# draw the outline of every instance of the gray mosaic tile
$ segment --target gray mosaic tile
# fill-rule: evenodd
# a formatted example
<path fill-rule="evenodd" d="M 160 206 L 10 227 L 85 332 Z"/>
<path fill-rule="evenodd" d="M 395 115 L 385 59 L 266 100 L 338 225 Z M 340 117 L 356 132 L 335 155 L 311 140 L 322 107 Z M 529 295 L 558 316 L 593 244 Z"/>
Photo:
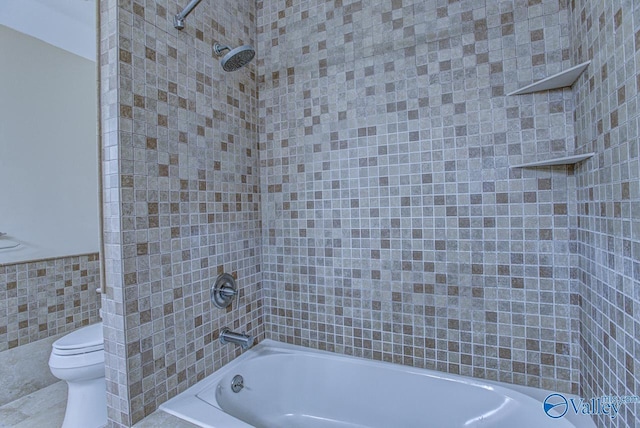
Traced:
<path fill-rule="evenodd" d="M 581 294 L 580 329 L 581 370 L 580 393 L 586 397 L 609 395 L 636 395 L 640 384 L 637 362 L 640 358 L 640 340 L 637 336 L 640 281 L 638 242 L 638 203 L 640 195 L 638 187 L 638 94 L 640 87 L 637 58 L 640 47 L 640 23 L 637 5 L 619 1 L 606 3 L 591 1 L 572 3 L 571 14 L 572 56 L 574 61 L 592 60 L 591 64 L 576 86 L 576 149 L 581 152 L 596 152 L 596 156 L 576 169 L 578 223 L 576 233 L 576 252 L 579 256 L 577 278 Z M 600 414 L 596 419 L 597 426 L 607 427 L 634 427 L 639 423 L 637 404 L 624 405 L 619 416 L 614 419 Z"/>
<path fill-rule="evenodd" d="M 98 254 L 89 254 L 28 262 L 0 265 L 0 352 L 59 334 L 68 332 L 98 321 L 99 295 L 95 292 L 100 283 L 100 264 Z"/>
<path fill-rule="evenodd" d="M 187 19 L 184 31 L 173 29 L 172 18 L 182 7 L 173 1 L 135 1 L 102 3 L 101 59 L 104 135 L 105 220 L 107 293 L 104 297 L 109 419 L 110 426 L 130 426 L 155 411 L 159 404 L 181 392 L 239 354 L 239 350 L 216 342 L 218 332 L 225 326 L 263 338 L 260 256 L 260 207 L 257 138 L 257 94 L 254 63 L 233 74 L 224 73 L 211 49 L 215 42 L 231 45 L 255 44 L 255 5 L 251 2 L 201 3 Z M 214 308 L 209 301 L 209 290 L 219 273 L 228 272 L 237 277 L 241 295 L 231 311 Z"/>
<path fill-rule="evenodd" d="M 570 90 L 507 98 L 507 92 L 570 66 L 568 5 L 550 1 L 490 4 L 483 2 L 389 2 L 382 6 L 361 2 L 307 2 L 301 5 L 285 1 L 258 2 L 261 185 L 263 196 L 263 270 L 267 334 L 274 339 L 382 360 L 551 389 L 578 392 L 579 373 L 578 332 L 570 321 L 578 312 L 570 281 L 570 228 L 576 225 L 565 214 L 575 210 L 575 182 L 564 167 L 534 171 L 510 170 L 509 165 L 532 157 L 543 158 L 567 154 L 573 147 L 573 96 Z"/>
<path fill-rule="evenodd" d="M 180 5 L 164 1 L 102 2 L 103 123 L 105 148 L 105 254 L 110 287 L 105 295 L 110 425 L 128 426 L 238 354 L 215 343 L 217 332 L 223 325 L 292 343 L 359 356 L 586 395 L 637 390 L 635 318 L 639 300 L 637 270 L 637 91 L 638 10 L 615 3 L 532 0 L 527 2 L 395 1 L 375 5 L 360 1 L 273 1 L 200 4 L 183 33 L 174 31 L 169 21 Z M 508 98 L 505 93 L 589 58 L 594 62 L 573 88 Z M 236 74 L 224 75 L 210 52 L 212 43 L 221 39 L 230 44 L 253 43 L 259 52 L 254 64 Z M 209 281 L 222 271 L 233 272 L 244 285 L 239 307 L 228 313 L 213 312 L 207 298 Z M 510 165 L 575 153 L 597 151 L 597 156 L 577 167 L 511 169 Z M 634 417 L 628 409 L 618 420 L 600 422 L 632 427 Z"/>

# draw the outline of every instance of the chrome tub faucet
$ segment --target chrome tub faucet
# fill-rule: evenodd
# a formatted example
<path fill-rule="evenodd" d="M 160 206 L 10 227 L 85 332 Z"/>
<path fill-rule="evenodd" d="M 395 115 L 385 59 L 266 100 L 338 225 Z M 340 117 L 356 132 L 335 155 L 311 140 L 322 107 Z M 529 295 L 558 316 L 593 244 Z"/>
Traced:
<path fill-rule="evenodd" d="M 239 333 L 233 332 L 228 328 L 224 328 L 220 334 L 220 342 L 223 344 L 232 343 L 241 346 L 243 350 L 250 348 L 253 344 L 254 340 L 253 336 L 243 333 Z"/>

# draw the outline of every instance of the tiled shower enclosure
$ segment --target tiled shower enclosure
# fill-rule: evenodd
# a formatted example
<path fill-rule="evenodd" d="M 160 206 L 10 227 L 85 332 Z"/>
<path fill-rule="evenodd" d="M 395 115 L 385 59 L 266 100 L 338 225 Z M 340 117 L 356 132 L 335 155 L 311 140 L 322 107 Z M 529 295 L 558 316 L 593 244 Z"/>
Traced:
<path fill-rule="evenodd" d="M 381 360 L 591 396 L 632 395 L 640 390 L 637 362 L 640 358 L 640 215 L 638 173 L 640 3 L 627 0 L 420 0 L 361 1 L 337 0 L 203 0 L 178 32 L 171 19 L 186 4 L 175 0 L 105 0 L 101 4 L 101 69 L 107 293 L 103 298 L 110 426 L 129 426 L 239 354 L 214 340 L 222 327 L 246 331 L 257 336 Z M 512 97 L 510 91 L 588 60 L 593 61 L 573 87 Z M 242 290 L 239 305 L 227 312 L 214 309 L 209 302 L 209 286 L 220 272 L 234 273 Z M 211 51 L 214 43 L 256 46 L 256 60 L 236 73 L 225 73 Z M 597 153 L 582 164 L 539 168 L 512 168 L 520 163 L 589 152 Z M 638 417 L 629 405 L 619 417 L 598 419 L 600 426 L 635 426 Z"/>

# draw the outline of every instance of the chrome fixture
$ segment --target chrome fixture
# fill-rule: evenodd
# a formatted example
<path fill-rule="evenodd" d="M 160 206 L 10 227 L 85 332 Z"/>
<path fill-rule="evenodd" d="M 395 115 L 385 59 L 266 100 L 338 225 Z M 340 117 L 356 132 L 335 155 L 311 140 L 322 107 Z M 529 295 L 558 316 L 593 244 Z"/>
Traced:
<path fill-rule="evenodd" d="M 231 384 L 231 388 L 234 393 L 237 393 L 244 388 L 244 381 L 242 376 L 240 375 L 235 375 L 232 380 Z"/>
<path fill-rule="evenodd" d="M 245 45 L 232 49 L 227 46 L 216 43 L 213 48 L 214 53 L 218 56 L 222 56 L 224 51 L 230 51 L 222 58 L 221 63 L 223 70 L 229 72 L 237 70 L 249 63 L 255 57 L 255 51 L 251 45 Z"/>
<path fill-rule="evenodd" d="M 253 336 L 244 333 L 240 333 L 232 332 L 229 328 L 224 328 L 220 334 L 220 342 L 223 344 L 232 343 L 241 346 L 243 350 L 250 348 L 253 344 L 254 339 Z"/>
<path fill-rule="evenodd" d="M 174 16 L 174 27 L 179 30 L 184 29 L 184 20 L 192 11 L 202 0 L 191 0 L 187 6 L 181 12 Z"/>
<path fill-rule="evenodd" d="M 255 57 L 255 51 L 251 45 L 245 45 L 232 49 L 227 46 L 216 43 L 213 48 L 214 53 L 218 56 L 222 56 L 224 51 L 230 51 L 222 58 L 221 63 L 223 70 L 228 72 L 237 70 L 249 63 Z M 202 0 L 191 0 L 185 8 L 179 13 L 174 16 L 173 24 L 176 29 L 180 30 L 184 29 L 184 20 Z"/>
<path fill-rule="evenodd" d="M 224 309 L 231 305 L 235 296 L 236 300 L 239 294 L 235 280 L 231 274 L 223 273 L 217 277 L 214 285 L 211 289 L 211 301 L 216 307 Z"/>

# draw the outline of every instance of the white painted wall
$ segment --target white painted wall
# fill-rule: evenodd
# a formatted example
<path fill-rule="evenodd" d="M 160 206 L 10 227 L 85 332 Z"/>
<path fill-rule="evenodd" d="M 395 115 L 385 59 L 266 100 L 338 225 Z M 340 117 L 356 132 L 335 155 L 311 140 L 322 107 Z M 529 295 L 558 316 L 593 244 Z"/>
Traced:
<path fill-rule="evenodd" d="M 96 117 L 97 111 L 95 62 L 71 53 L 6 27 L 0 24 L 0 232 L 7 232 L 10 236 L 0 237 L 0 247 L 9 240 L 21 243 L 17 248 L 0 249 L 0 264 L 98 251 L 99 247 Z"/>
<path fill-rule="evenodd" d="M 95 16 L 96 6 L 94 0 L 0 0 L 0 24 L 37 38 L 48 43 L 89 59 L 95 62 L 96 56 L 96 20 Z"/>

